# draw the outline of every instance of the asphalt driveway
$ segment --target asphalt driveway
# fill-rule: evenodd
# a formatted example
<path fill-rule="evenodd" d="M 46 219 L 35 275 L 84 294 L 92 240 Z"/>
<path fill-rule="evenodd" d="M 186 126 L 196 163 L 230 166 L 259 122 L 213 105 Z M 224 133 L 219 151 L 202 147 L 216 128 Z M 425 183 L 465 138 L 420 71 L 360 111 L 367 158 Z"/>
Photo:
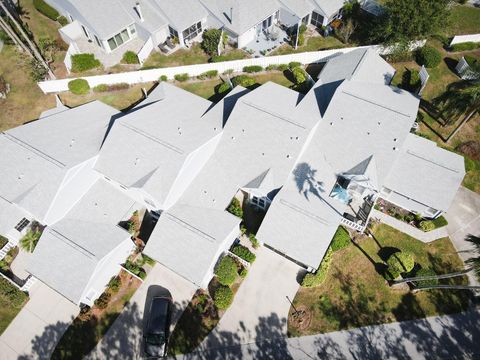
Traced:
<path fill-rule="evenodd" d="M 50 359 L 50 356 L 59 340 L 79 311 L 77 306 L 44 284 L 39 281 L 32 286 L 29 292 L 31 298 L 5 331 L 0 338 L 0 359 L 4 360 L 31 359 Z"/>
<path fill-rule="evenodd" d="M 168 294 L 172 297 L 174 304 L 174 309 L 172 313 L 172 328 L 190 301 L 197 288 L 191 283 L 160 264 L 157 263 L 119 316 L 94 350 L 84 359 L 113 359 L 120 360 L 143 359 L 142 338 L 143 332 L 148 316 L 148 311 L 145 306 L 150 298 L 156 295 L 164 295 Z"/>
<path fill-rule="evenodd" d="M 465 239 L 471 235 L 480 237 L 480 195 L 465 188 L 461 187 L 458 191 L 452 205 L 445 216 L 449 223 L 447 227 L 449 235 L 461 258 L 465 261 L 474 256 L 478 256 L 473 245 Z M 471 274 L 468 274 L 472 284 L 480 285 L 475 277 Z"/>
<path fill-rule="evenodd" d="M 233 303 L 221 319 L 216 327 L 200 346 L 202 348 L 223 347 L 260 341 L 272 341 L 277 338 L 287 336 L 287 321 L 290 304 L 286 297 L 293 299 L 298 289 L 299 285 L 296 280 L 300 267 L 289 260 L 262 246 L 257 252 L 257 258 L 235 296 Z"/>

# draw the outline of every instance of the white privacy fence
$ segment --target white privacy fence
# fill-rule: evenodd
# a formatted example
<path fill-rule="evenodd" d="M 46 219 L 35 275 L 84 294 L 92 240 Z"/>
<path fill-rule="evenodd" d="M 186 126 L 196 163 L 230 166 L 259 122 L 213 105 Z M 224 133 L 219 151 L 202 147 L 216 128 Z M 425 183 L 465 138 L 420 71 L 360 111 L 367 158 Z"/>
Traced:
<path fill-rule="evenodd" d="M 151 37 L 145 42 L 145 43 L 138 53 L 137 54 L 138 59 L 140 64 L 143 65 L 144 62 L 148 57 L 153 50 L 154 48 L 153 41 Z"/>
<path fill-rule="evenodd" d="M 461 43 L 472 42 L 480 42 L 480 34 L 473 34 L 471 35 L 464 35 L 454 36 L 450 44 L 450 46 Z"/>
<path fill-rule="evenodd" d="M 387 54 L 391 52 L 391 48 L 384 48 L 379 45 L 368 46 L 327 50 L 257 58 L 246 59 L 214 63 L 210 63 L 164 68 L 159 68 L 103 75 L 80 77 L 88 81 L 91 88 L 100 84 L 105 84 L 109 85 L 121 83 L 135 84 L 156 81 L 162 76 L 172 79 L 176 75 L 185 73 L 191 76 L 197 76 L 207 71 L 213 70 L 217 70 L 220 74 L 228 70 L 232 70 L 235 72 L 241 72 L 245 66 L 251 66 L 258 65 L 264 67 L 271 65 L 287 64 L 291 62 L 298 62 L 305 65 L 324 62 L 331 58 L 357 49 L 366 48 L 371 48 L 381 54 Z M 75 78 L 62 79 L 39 82 L 38 85 L 44 93 L 49 93 L 67 91 L 69 82 Z M 412 49 L 425 45 L 425 40 L 416 42 L 411 45 Z"/>
<path fill-rule="evenodd" d="M 76 46 L 74 42 L 71 42 L 69 46 L 67 52 L 65 56 L 64 63 L 68 72 L 69 73 L 70 73 L 72 65 L 71 55 L 75 55 L 80 53 L 80 51 Z"/>

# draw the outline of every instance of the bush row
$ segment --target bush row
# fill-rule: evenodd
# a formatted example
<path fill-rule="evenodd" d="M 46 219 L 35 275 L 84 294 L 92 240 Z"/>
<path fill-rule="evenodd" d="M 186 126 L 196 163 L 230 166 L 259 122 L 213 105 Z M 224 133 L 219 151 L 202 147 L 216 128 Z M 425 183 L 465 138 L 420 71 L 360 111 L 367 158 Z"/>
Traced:
<path fill-rule="evenodd" d="M 59 17 L 60 16 L 59 12 L 44 1 L 42 0 L 33 0 L 34 7 L 35 7 L 37 11 L 44 15 L 52 20 L 56 21 Z"/>
<path fill-rule="evenodd" d="M 112 84 L 110 85 L 104 84 L 100 84 L 94 87 L 93 90 L 95 92 L 105 92 L 112 91 L 123 90 L 128 88 L 131 86 L 127 83 L 120 83 L 116 84 Z"/>
<path fill-rule="evenodd" d="M 307 273 L 303 279 L 301 285 L 303 287 L 315 287 L 321 285 L 325 279 L 332 259 L 333 250 L 329 248 L 326 253 L 319 267 L 315 273 Z"/>
<path fill-rule="evenodd" d="M 231 252 L 246 261 L 250 263 L 252 263 L 255 261 L 256 257 L 248 248 L 242 245 L 235 245 L 231 250 Z"/>

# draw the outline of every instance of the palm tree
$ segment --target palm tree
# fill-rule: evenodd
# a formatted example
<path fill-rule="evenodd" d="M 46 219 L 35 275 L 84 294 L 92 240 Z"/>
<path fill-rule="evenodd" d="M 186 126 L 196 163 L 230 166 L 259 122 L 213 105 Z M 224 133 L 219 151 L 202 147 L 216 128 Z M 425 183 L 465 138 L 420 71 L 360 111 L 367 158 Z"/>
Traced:
<path fill-rule="evenodd" d="M 38 241 L 41 235 L 41 232 L 37 230 L 29 230 L 25 235 L 20 241 L 20 247 L 24 250 L 28 252 L 33 252 Z"/>
<path fill-rule="evenodd" d="M 459 126 L 448 136 L 447 141 L 451 139 L 476 113 L 480 112 L 480 81 L 475 80 L 473 81 L 462 81 L 450 85 L 448 91 L 436 100 L 435 102 L 443 108 L 443 114 L 450 118 L 454 119 L 462 115 L 465 115 Z"/>

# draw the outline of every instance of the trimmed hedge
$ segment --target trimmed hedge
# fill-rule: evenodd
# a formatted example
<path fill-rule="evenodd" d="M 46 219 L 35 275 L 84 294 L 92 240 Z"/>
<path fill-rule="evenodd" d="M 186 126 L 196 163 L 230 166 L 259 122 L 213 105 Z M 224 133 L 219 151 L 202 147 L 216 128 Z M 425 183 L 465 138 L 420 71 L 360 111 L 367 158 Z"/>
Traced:
<path fill-rule="evenodd" d="M 105 84 L 100 84 L 94 87 L 93 90 L 95 92 L 101 92 L 114 91 L 127 89 L 131 86 L 127 83 L 120 83 L 116 84 L 109 85 Z"/>
<path fill-rule="evenodd" d="M 307 273 L 303 279 L 301 285 L 303 287 L 315 287 L 321 285 L 324 281 L 328 272 L 329 267 L 332 259 L 333 250 L 329 248 L 326 253 L 319 267 L 315 273 Z"/>
<path fill-rule="evenodd" d="M 308 77 L 305 71 L 300 67 L 296 67 L 292 69 L 292 73 L 294 78 L 295 84 L 300 84 L 304 83 L 307 79 Z"/>
<path fill-rule="evenodd" d="M 432 220 L 432 221 L 435 226 L 435 228 L 440 228 L 448 225 L 448 221 L 442 216 L 441 216 L 437 218 Z"/>
<path fill-rule="evenodd" d="M 111 296 L 110 292 L 104 292 L 94 301 L 94 305 L 100 309 L 105 309 L 108 305 L 109 302 L 111 298 Z"/>
<path fill-rule="evenodd" d="M 72 65 L 71 70 L 73 72 L 77 72 L 75 73 L 87 71 L 101 66 L 101 64 L 99 60 L 95 58 L 94 54 L 77 54 L 71 56 Z"/>
<path fill-rule="evenodd" d="M 159 79 L 161 81 L 167 81 L 168 79 L 169 78 L 165 75 L 161 75 Z"/>
<path fill-rule="evenodd" d="M 301 63 L 299 62 L 291 62 L 288 64 L 288 68 L 292 70 L 295 68 L 300 67 L 301 65 Z"/>
<path fill-rule="evenodd" d="M 229 286 L 229 285 L 233 284 L 236 279 L 237 275 L 237 265 L 233 258 L 229 256 L 224 256 L 220 261 L 215 269 L 215 274 L 219 282 L 223 285 Z"/>
<path fill-rule="evenodd" d="M 68 83 L 68 87 L 71 92 L 76 95 L 83 95 L 88 93 L 90 89 L 90 87 L 86 79 L 76 79 L 72 80 Z"/>
<path fill-rule="evenodd" d="M 231 252 L 246 261 L 250 263 L 252 263 L 255 261 L 256 257 L 248 248 L 242 245 L 236 245 L 232 248 Z"/>
<path fill-rule="evenodd" d="M 442 59 L 440 52 L 436 49 L 430 46 L 425 46 L 421 48 L 416 52 L 416 54 L 417 62 L 421 65 L 423 65 L 428 68 L 433 68 L 439 65 Z"/>
<path fill-rule="evenodd" d="M 426 232 L 431 231 L 435 229 L 435 225 L 432 221 L 426 220 L 422 221 L 421 221 L 419 225 L 422 230 Z"/>
<path fill-rule="evenodd" d="M 218 71 L 216 70 L 209 70 L 211 71 L 207 71 L 197 76 L 197 78 L 203 80 L 209 78 L 209 79 L 212 78 L 216 77 L 218 75 Z"/>
<path fill-rule="evenodd" d="M 226 82 L 223 82 L 217 86 L 215 90 L 217 94 L 224 94 L 228 93 L 231 89 L 230 85 Z"/>
<path fill-rule="evenodd" d="M 70 23 L 69 22 L 68 20 L 65 16 L 61 16 L 56 20 L 61 24 L 59 25 L 65 26 Z"/>
<path fill-rule="evenodd" d="M 184 82 L 188 80 L 189 80 L 189 75 L 187 73 L 184 73 L 180 74 L 176 74 L 174 77 L 175 80 L 180 82 Z"/>
<path fill-rule="evenodd" d="M 256 237 L 255 234 L 251 233 L 250 232 L 249 236 L 248 236 L 251 243 L 254 249 L 256 249 L 260 246 L 259 242 Z"/>
<path fill-rule="evenodd" d="M 217 308 L 220 309 L 225 310 L 232 304 L 234 295 L 232 290 L 227 286 L 220 286 L 215 290 L 214 297 L 214 302 Z"/>
<path fill-rule="evenodd" d="M 450 47 L 450 51 L 456 52 L 463 51 L 474 50 L 478 48 L 480 48 L 480 42 L 467 42 L 463 43 L 455 44 Z"/>
<path fill-rule="evenodd" d="M 236 216 L 240 218 L 243 218 L 243 211 L 242 206 L 240 202 L 237 198 L 233 197 L 232 201 L 227 209 L 227 211 Z"/>
<path fill-rule="evenodd" d="M 342 249 L 350 245 L 351 244 L 351 240 L 350 236 L 348 232 L 344 227 L 340 226 L 339 226 L 336 232 L 330 245 L 330 247 L 334 252 Z"/>
<path fill-rule="evenodd" d="M 134 52 L 129 50 L 124 53 L 121 61 L 122 63 L 131 64 L 139 64 L 139 60 L 137 54 Z"/>
<path fill-rule="evenodd" d="M 248 270 L 245 268 L 243 266 L 239 273 L 239 275 L 243 280 L 248 274 Z"/>
<path fill-rule="evenodd" d="M 416 272 L 415 277 L 417 277 L 436 276 L 437 274 L 431 269 L 427 268 L 423 268 Z M 412 282 L 417 286 L 433 286 L 438 285 L 439 282 L 438 279 L 433 279 L 429 280 L 417 281 Z"/>
<path fill-rule="evenodd" d="M 254 78 L 247 75 L 240 75 L 238 76 L 237 76 L 232 79 L 232 82 L 236 87 L 237 85 L 247 88 L 251 86 L 255 85 L 256 81 Z"/>
<path fill-rule="evenodd" d="M 35 7 L 37 11 L 44 15 L 52 20 L 57 21 L 60 15 L 58 11 L 42 0 L 33 0 L 34 7 Z"/>
<path fill-rule="evenodd" d="M 253 65 L 251 66 L 247 66 L 243 67 L 243 72 L 249 73 L 253 73 L 260 72 L 264 70 L 262 66 L 257 65 Z"/>
<path fill-rule="evenodd" d="M 281 64 L 277 66 L 277 70 L 280 71 L 284 72 L 285 71 L 289 69 L 289 65 L 285 64 Z"/>
<path fill-rule="evenodd" d="M 398 252 L 391 255 L 387 261 L 388 270 L 393 279 L 397 279 L 400 274 L 410 272 L 414 267 L 415 263 L 413 257 L 410 253 L 406 252 Z"/>

